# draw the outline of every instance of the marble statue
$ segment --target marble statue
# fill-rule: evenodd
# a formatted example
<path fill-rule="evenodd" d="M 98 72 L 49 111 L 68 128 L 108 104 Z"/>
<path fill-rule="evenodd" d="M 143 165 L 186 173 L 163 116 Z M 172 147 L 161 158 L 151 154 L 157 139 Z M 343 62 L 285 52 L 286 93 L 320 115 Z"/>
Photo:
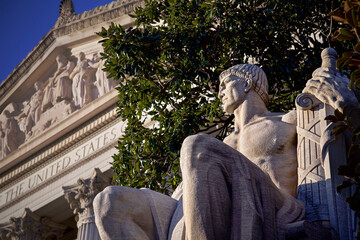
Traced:
<path fill-rule="evenodd" d="M 94 198 L 94 207 L 96 223 L 102 239 L 282 239 L 289 235 L 289 230 L 294 231 L 290 226 L 295 226 L 299 223 L 308 228 L 306 233 L 310 239 L 337 239 L 326 219 L 314 219 L 320 222 L 312 224 L 303 220 L 305 216 L 305 204 L 296 198 L 297 176 L 297 117 L 295 109 L 288 113 L 270 113 L 266 107 L 268 100 L 266 75 L 258 66 L 246 64 L 239 64 L 221 73 L 219 97 L 223 104 L 224 111 L 235 115 L 234 130 L 223 142 L 204 134 L 187 137 L 182 145 L 180 161 L 183 180 L 171 197 L 146 189 L 139 189 L 117 186 L 108 187 Z M 360 107 L 356 97 L 347 87 L 348 79 L 337 72 L 334 61 L 330 61 L 328 56 L 332 50 L 326 50 L 323 55 L 323 65 L 313 73 L 304 90 L 304 94 L 313 94 L 324 103 L 334 108 L 342 108 L 345 103 Z"/>
<path fill-rule="evenodd" d="M 270 239 L 280 238 L 284 233 L 286 225 L 304 218 L 305 210 L 303 204 L 295 198 L 297 182 L 296 167 L 296 111 L 285 113 L 270 113 L 266 107 L 268 97 L 267 93 L 268 85 L 265 73 L 256 65 L 241 64 L 224 71 L 220 76 L 220 87 L 219 96 L 222 101 L 225 112 L 235 115 L 235 130 L 222 142 L 207 135 L 197 135 L 186 138 L 182 146 L 180 161 L 183 181 L 176 193 L 178 200 L 147 190 L 142 190 L 113 186 L 106 189 L 94 200 L 97 224 L 102 239 L 114 239 L 117 235 L 122 239 L 182 239 L 185 235 L 189 239 L 260 239 L 264 236 Z"/>
<path fill-rule="evenodd" d="M 101 70 L 103 69 L 105 60 L 101 60 L 99 54 L 95 54 L 93 58 L 93 60 L 91 64 L 91 67 L 97 69 L 96 72 L 96 80 L 94 83 L 94 84 L 98 91 L 99 96 L 101 96 L 113 89 L 115 85 L 113 80 L 111 77 L 110 79 L 106 77 L 110 74 Z"/>
<path fill-rule="evenodd" d="M 9 111 L 10 110 L 4 110 L 3 113 L 4 119 L 2 123 L 2 131 L 1 135 L 3 136 L 2 147 L 3 153 L 3 157 L 9 154 L 16 149 L 17 149 L 18 146 L 24 142 L 25 137 L 24 133 L 20 130 L 18 123 L 14 118 Z"/>
<path fill-rule="evenodd" d="M 53 76 L 49 78 L 48 83 L 44 90 L 44 96 L 42 104 L 42 113 L 53 106 L 58 102 L 65 100 L 70 101 L 72 100 L 72 82 L 70 78 L 72 72 L 75 67 L 75 65 L 72 61 L 68 61 L 66 57 L 60 54 L 56 57 L 57 65 L 57 69 Z"/>
<path fill-rule="evenodd" d="M 41 106 L 43 97 L 44 93 L 43 95 L 42 83 L 38 81 L 34 83 L 35 92 L 31 97 L 28 103 L 26 118 L 25 123 L 25 130 L 27 134 L 28 135 L 32 135 L 31 130 L 34 125 L 39 121 L 41 113 Z"/>
<path fill-rule="evenodd" d="M 84 84 L 84 79 L 81 78 L 80 71 L 80 67 L 82 64 L 83 61 L 85 66 L 86 63 L 85 58 L 85 54 L 81 52 L 78 57 L 78 60 L 77 65 L 72 73 L 70 77 L 72 80 L 73 81 L 72 86 L 72 91 L 74 99 L 75 106 L 79 108 L 83 105 L 82 100 L 83 102 L 84 94 L 85 86 L 84 88 L 85 82 Z"/>
<path fill-rule="evenodd" d="M 88 60 L 83 52 L 80 52 L 78 58 L 78 62 L 75 68 L 70 77 L 72 80 L 73 78 L 72 91 L 72 92 L 74 96 L 75 107 L 80 108 L 93 100 L 92 91 L 93 86 L 92 85 L 93 80 L 94 82 L 95 74 L 95 69 L 91 68 L 89 64 L 89 60 Z"/>

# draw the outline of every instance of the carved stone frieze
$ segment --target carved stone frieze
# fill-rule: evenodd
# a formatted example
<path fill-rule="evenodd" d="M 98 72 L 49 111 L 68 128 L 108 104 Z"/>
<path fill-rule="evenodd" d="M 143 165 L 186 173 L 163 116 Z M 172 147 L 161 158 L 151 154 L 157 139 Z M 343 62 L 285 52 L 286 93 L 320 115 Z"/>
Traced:
<path fill-rule="evenodd" d="M 26 208 L 22 216 L 16 218 L 14 217 L 10 218 L 9 222 L 0 226 L 0 239 L 3 240 L 7 239 L 16 240 L 28 240 L 37 239 L 41 240 L 50 239 L 60 239 L 63 233 L 66 228 L 66 226 L 53 222 L 49 218 L 45 217 L 41 217 L 34 213 L 30 209 Z"/>
<path fill-rule="evenodd" d="M 61 152 L 83 139 L 85 137 L 112 121 L 117 117 L 117 112 L 115 107 L 109 110 L 105 113 L 101 115 L 79 129 L 70 134 L 65 138 L 52 146 L 50 146 L 45 150 L 33 158 L 32 158 L 25 162 L 17 168 L 0 177 L 0 187 L 4 186 L 15 181 L 18 176 L 22 176 L 31 169 L 43 163 L 53 157 L 60 152 Z"/>
<path fill-rule="evenodd" d="M 95 53 L 91 58 L 87 58 L 81 51 L 77 57 L 73 56 L 67 57 L 61 54 L 56 57 L 57 69 L 45 82 L 38 81 L 34 83 L 34 92 L 29 99 L 23 99 L 21 103 L 12 103 L 8 105 L 0 115 L 0 159 L 5 157 L 24 143 L 28 141 L 44 131 L 56 123 L 62 121 L 75 111 L 81 108 L 92 101 L 110 91 L 115 85 L 113 80 L 107 78 L 107 74 L 102 71 L 103 66 L 103 62 L 99 57 L 99 53 Z"/>
<path fill-rule="evenodd" d="M 103 6 L 98 7 L 80 14 L 74 14 L 73 9 L 72 2 L 63 0 L 60 9 L 59 18 L 53 29 L 50 30 L 40 41 L 28 55 L 9 75 L 2 83 L 0 86 L 0 98 L 2 98 L 19 80 L 44 53 L 55 41 L 56 37 L 65 35 L 99 24 L 110 21 L 114 19 L 133 12 L 135 8 L 143 4 L 143 0 L 121 0 L 115 1 Z"/>

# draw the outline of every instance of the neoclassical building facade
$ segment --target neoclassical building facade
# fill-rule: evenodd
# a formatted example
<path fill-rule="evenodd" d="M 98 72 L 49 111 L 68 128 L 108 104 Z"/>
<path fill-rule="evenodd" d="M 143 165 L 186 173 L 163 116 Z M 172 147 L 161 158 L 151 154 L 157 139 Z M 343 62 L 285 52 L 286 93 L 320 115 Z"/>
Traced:
<path fill-rule="evenodd" d="M 98 42 L 101 38 L 95 34 L 103 27 L 107 27 L 111 22 L 128 27 L 134 21 L 127 15 L 143 2 L 139 0 L 119 0 L 79 14 L 75 14 L 73 2 L 69 0 L 62 0 L 59 17 L 55 25 L 27 56 L 0 85 L 0 239 L 99 239 L 92 210 L 92 201 L 95 195 L 110 183 L 112 178 L 111 167 L 112 155 L 117 151 L 114 147 L 124 130 L 125 124 L 117 115 L 115 104 L 117 100 L 116 83 L 102 71 L 104 61 L 100 59 L 101 46 Z"/>

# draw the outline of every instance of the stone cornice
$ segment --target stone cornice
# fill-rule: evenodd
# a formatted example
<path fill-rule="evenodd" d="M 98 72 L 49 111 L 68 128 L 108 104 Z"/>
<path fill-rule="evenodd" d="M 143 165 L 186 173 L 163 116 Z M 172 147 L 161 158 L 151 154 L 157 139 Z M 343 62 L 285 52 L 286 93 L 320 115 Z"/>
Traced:
<path fill-rule="evenodd" d="M 30 68 L 37 59 L 42 56 L 47 49 L 54 43 L 55 39 L 54 35 L 53 30 L 50 30 L 40 41 L 30 53 L 22 60 L 20 64 L 15 67 L 14 69 L 2 83 L 0 86 L 0 99 L 9 91 Z"/>
<path fill-rule="evenodd" d="M 53 28 L 47 33 L 27 56 L 21 61 L 1 84 L 0 87 L 0 100 L 10 90 L 31 67 L 36 61 L 55 41 L 57 37 L 65 35 L 99 24 L 113 20 L 134 11 L 136 7 L 141 6 L 143 1 L 141 0 L 118 0 L 82 13 L 72 15 L 67 21 L 60 24 L 57 22 Z"/>
<path fill-rule="evenodd" d="M 71 133 L 66 137 L 42 152 L 28 160 L 24 163 L 19 166 L 15 169 L 0 176 L 0 188 L 9 183 L 10 182 L 14 183 L 14 179 L 18 178 L 20 176 L 24 176 L 24 174 L 30 171 L 36 167 L 50 159 L 59 153 L 63 151 L 97 130 L 110 122 L 114 121 L 117 116 L 116 108 L 114 107 L 92 120 L 80 128 Z"/>
<path fill-rule="evenodd" d="M 66 22 L 57 23 L 54 29 L 54 33 L 57 37 L 69 34 L 101 23 L 110 21 L 133 12 L 136 7 L 142 6 L 143 0 L 119 0 L 110 3 L 106 5 L 100 6 L 93 9 L 85 12 L 81 14 L 75 14 L 68 18 Z"/>
<path fill-rule="evenodd" d="M 30 196 L 36 192 L 49 186 L 60 179 L 72 172 L 75 171 L 89 162 L 95 159 L 105 152 L 114 149 L 114 145 L 116 144 L 117 140 L 108 143 L 101 149 L 90 154 L 84 158 L 72 165 L 72 167 L 66 168 L 62 171 L 55 175 L 45 181 L 41 182 L 40 184 L 18 196 L 11 201 L 0 206 L 0 212 L 22 201 Z M 9 184 L 12 185 L 17 184 L 32 173 L 28 172 Z M 118 118 L 107 124 L 106 124 L 105 128 L 109 128 L 122 120 Z M 67 149 L 63 152 L 65 155 L 68 150 L 74 149 L 74 145 Z M 91 138 L 93 134 L 97 133 L 92 133 L 84 139 Z M 38 166 L 39 169 L 42 166 Z"/>

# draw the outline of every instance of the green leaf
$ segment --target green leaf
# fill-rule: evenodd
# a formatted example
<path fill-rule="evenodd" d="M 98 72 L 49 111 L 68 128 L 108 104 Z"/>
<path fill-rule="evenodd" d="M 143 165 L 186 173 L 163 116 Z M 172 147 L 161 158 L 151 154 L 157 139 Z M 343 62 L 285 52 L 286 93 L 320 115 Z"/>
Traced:
<path fill-rule="evenodd" d="M 355 52 L 360 53 L 360 42 L 357 42 L 355 46 L 354 47 L 354 51 L 357 51 Z"/>
<path fill-rule="evenodd" d="M 360 69 L 357 69 L 351 73 L 350 80 L 350 88 L 353 89 L 357 89 L 355 88 L 360 87 Z"/>
<path fill-rule="evenodd" d="M 335 122 L 335 123 L 340 121 L 337 117 L 333 115 L 328 115 L 330 116 L 326 116 L 325 119 L 326 120 L 327 120 L 331 122 Z"/>
<path fill-rule="evenodd" d="M 337 120 L 338 118 L 339 121 L 343 121 L 345 118 L 345 114 L 342 113 L 342 111 L 341 113 L 339 109 L 335 109 L 334 113 Z"/>
<path fill-rule="evenodd" d="M 336 9 L 328 14 L 328 16 L 331 16 L 335 21 L 340 22 L 346 23 L 345 13 L 339 8 Z"/>
<path fill-rule="evenodd" d="M 347 128 L 345 125 L 339 125 L 335 126 L 331 131 L 330 134 L 333 135 L 337 136 L 343 133 Z"/>
<path fill-rule="evenodd" d="M 337 68 L 340 68 L 344 66 L 346 62 L 350 60 L 352 57 L 356 55 L 356 53 L 354 52 L 344 52 L 340 58 L 338 59 L 337 60 Z"/>
<path fill-rule="evenodd" d="M 341 193 L 342 190 L 346 188 L 350 187 L 354 184 L 350 181 L 348 179 L 347 181 L 343 181 L 342 184 L 338 185 L 337 188 L 337 193 Z"/>
<path fill-rule="evenodd" d="M 332 38 L 332 41 L 336 41 L 352 40 L 356 39 L 356 36 L 350 29 L 346 28 L 343 28 L 336 30 Z"/>
<path fill-rule="evenodd" d="M 353 170 L 347 166 L 341 165 L 343 166 L 339 166 L 338 171 L 338 175 L 343 176 L 347 178 L 351 178 L 355 176 Z"/>

